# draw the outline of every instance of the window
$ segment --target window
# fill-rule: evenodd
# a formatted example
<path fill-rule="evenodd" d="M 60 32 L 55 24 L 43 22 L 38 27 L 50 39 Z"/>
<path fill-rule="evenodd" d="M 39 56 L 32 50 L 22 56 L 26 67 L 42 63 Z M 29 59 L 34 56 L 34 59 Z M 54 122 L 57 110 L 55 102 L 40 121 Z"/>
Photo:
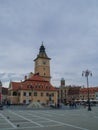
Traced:
<path fill-rule="evenodd" d="M 20 96 L 20 92 L 19 91 L 18 96 Z"/>
<path fill-rule="evenodd" d="M 48 92 L 47 94 L 46 92 L 46 96 L 49 96 Z"/>
<path fill-rule="evenodd" d="M 32 95 L 30 91 L 29 94 L 30 97 Z"/>
<path fill-rule="evenodd" d="M 33 88 L 32 84 L 31 86 L 30 84 L 30 88 Z"/>
<path fill-rule="evenodd" d="M 54 93 L 52 93 L 51 96 L 54 96 Z"/>
<path fill-rule="evenodd" d="M 39 85 L 39 88 L 42 88 L 42 85 Z"/>
<path fill-rule="evenodd" d="M 46 62 L 47 61 L 42 61 L 45 66 Z"/>
<path fill-rule="evenodd" d="M 17 92 L 13 92 L 13 96 L 17 96 Z"/>
<path fill-rule="evenodd" d="M 29 88 L 29 85 L 27 85 L 27 88 Z"/>
<path fill-rule="evenodd" d="M 37 85 L 34 87 L 37 88 Z"/>
<path fill-rule="evenodd" d="M 26 92 L 25 93 L 24 91 L 23 96 L 26 96 Z"/>
<path fill-rule="evenodd" d="M 43 96 L 43 92 L 41 92 L 41 96 Z"/>
<path fill-rule="evenodd" d="M 34 96 L 37 96 L 37 92 L 34 92 Z"/>

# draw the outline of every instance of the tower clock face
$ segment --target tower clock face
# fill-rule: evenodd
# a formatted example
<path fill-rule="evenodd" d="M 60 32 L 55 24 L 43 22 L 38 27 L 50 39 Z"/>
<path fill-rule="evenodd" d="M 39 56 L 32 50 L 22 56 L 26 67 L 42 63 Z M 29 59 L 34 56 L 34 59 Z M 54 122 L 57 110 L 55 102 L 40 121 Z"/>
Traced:
<path fill-rule="evenodd" d="M 40 61 L 36 61 L 36 65 L 46 65 L 47 63 L 47 61 L 45 60 L 38 60 Z"/>

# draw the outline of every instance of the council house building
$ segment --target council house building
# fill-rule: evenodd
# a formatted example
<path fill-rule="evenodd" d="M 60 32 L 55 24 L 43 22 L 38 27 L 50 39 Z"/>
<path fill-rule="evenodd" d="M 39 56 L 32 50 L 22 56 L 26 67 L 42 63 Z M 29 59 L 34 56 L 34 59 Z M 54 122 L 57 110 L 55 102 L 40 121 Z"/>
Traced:
<path fill-rule="evenodd" d="M 50 61 L 51 59 L 47 56 L 44 45 L 43 46 L 43 42 L 41 46 L 40 45 L 39 53 L 35 59 L 34 60 L 34 73 L 32 72 L 30 72 L 29 76 L 25 76 L 23 81 L 17 82 L 15 82 L 11 81 L 9 85 L 8 91 L 8 95 L 7 100 L 12 104 L 29 104 L 33 102 L 39 102 L 45 105 L 53 104 L 57 104 L 57 90 L 51 83 L 50 66 Z"/>

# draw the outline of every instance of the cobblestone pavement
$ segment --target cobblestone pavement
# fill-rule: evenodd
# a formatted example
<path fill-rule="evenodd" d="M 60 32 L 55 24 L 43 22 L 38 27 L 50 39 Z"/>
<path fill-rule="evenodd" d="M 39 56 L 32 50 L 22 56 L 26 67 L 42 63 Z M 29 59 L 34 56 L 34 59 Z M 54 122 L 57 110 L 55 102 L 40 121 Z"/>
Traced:
<path fill-rule="evenodd" d="M 20 110 L 8 109 L 0 110 L 0 130 L 98 130 L 98 107 L 94 107 L 93 106 L 92 111 L 88 111 L 88 110 L 83 108 L 81 109 L 72 109 L 68 110 L 62 109 L 42 110 Z"/>

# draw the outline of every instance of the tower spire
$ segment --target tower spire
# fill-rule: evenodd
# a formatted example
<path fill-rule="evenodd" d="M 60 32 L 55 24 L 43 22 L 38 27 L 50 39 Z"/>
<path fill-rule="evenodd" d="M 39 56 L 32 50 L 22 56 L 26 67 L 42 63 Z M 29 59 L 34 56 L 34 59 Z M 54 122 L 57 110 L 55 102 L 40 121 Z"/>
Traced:
<path fill-rule="evenodd" d="M 44 54 L 45 52 L 45 48 L 43 44 L 43 40 L 42 42 L 42 45 L 40 46 L 39 53 L 43 52 Z"/>
<path fill-rule="evenodd" d="M 34 61 L 35 63 L 35 69 L 34 73 L 39 73 L 39 75 L 45 79 L 45 80 L 50 82 L 51 77 L 50 74 L 50 62 L 51 58 L 48 57 L 46 53 L 45 48 L 43 44 L 43 41 L 39 49 L 39 53 Z"/>

